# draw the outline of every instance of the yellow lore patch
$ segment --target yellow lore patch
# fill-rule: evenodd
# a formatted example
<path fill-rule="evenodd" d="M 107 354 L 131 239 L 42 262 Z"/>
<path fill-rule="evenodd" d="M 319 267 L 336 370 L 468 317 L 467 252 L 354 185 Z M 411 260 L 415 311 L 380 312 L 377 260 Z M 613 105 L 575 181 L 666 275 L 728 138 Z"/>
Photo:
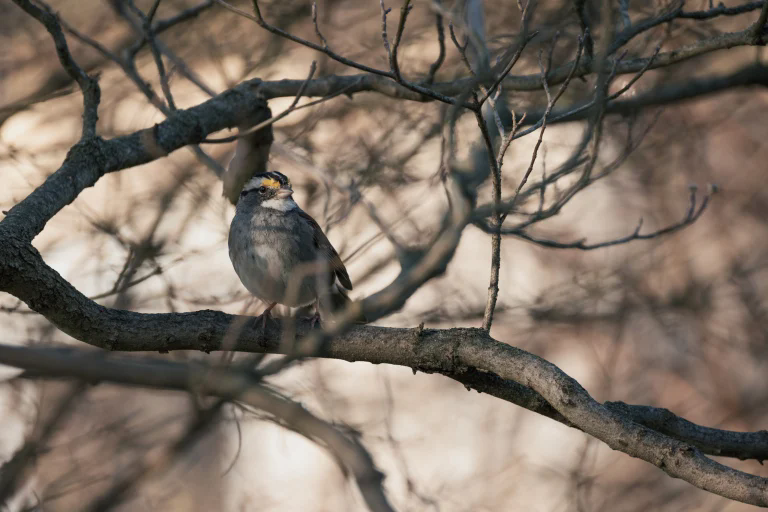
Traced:
<path fill-rule="evenodd" d="M 262 180 L 261 185 L 264 186 L 272 188 L 280 188 L 280 183 L 276 180 L 271 178 L 267 178 L 267 179 Z"/>

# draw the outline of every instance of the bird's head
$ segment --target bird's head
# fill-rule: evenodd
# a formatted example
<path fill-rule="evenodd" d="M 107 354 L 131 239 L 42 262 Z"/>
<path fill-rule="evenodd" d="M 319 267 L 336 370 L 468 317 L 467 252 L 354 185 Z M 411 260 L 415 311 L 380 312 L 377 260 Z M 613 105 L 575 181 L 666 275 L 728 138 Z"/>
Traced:
<path fill-rule="evenodd" d="M 271 171 L 264 173 L 256 174 L 246 183 L 240 195 L 238 202 L 238 207 L 242 205 L 270 208 L 281 211 L 286 211 L 294 209 L 298 207 L 292 197 L 293 192 L 290 181 L 286 175 L 276 171 Z"/>

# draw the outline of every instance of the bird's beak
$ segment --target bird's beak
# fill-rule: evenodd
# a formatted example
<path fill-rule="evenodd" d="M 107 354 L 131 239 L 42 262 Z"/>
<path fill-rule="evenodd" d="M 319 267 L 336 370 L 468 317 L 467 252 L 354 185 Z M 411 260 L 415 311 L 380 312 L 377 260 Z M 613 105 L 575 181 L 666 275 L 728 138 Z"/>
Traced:
<path fill-rule="evenodd" d="M 276 196 L 280 199 L 290 198 L 291 197 L 293 192 L 291 188 L 280 188 L 277 192 Z"/>

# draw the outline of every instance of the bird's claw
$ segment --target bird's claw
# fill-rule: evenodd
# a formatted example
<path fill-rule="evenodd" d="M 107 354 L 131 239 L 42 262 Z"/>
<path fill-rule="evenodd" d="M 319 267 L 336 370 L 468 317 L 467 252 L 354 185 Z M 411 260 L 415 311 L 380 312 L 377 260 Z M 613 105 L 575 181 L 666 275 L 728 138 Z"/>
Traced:
<path fill-rule="evenodd" d="M 316 325 L 322 327 L 322 325 L 321 318 L 319 313 L 315 313 L 315 314 L 309 317 L 307 317 L 303 320 L 308 320 L 310 323 L 310 330 L 314 329 Z"/>

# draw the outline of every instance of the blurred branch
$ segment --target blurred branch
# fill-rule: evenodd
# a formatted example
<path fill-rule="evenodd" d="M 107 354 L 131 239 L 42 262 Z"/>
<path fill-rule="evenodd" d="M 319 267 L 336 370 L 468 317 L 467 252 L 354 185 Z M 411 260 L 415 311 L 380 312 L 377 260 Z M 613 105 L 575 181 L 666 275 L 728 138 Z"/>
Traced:
<path fill-rule="evenodd" d="M 616 75 L 635 73 L 648 66 L 649 61 L 654 60 L 648 69 L 654 69 L 663 68 L 692 58 L 710 53 L 714 51 L 741 46 L 752 46 L 752 32 L 751 28 L 742 31 L 718 34 L 666 52 L 661 52 L 654 58 L 636 58 L 623 60 L 616 66 L 615 71 Z M 539 74 L 508 76 L 504 82 L 504 87 L 508 90 L 536 90 L 540 88 Z M 554 69 L 550 75 L 549 80 L 549 86 L 559 84 L 565 80 L 573 66 L 573 62 L 569 62 Z M 595 59 L 584 59 L 575 72 L 574 76 L 578 78 L 598 72 L 599 70 Z M 616 35 L 616 41 L 622 37 L 622 32 Z M 615 46 L 612 51 L 619 50 Z"/>
<path fill-rule="evenodd" d="M 539 245 L 550 248 L 565 249 L 593 250 L 612 246 L 625 244 L 637 240 L 648 240 L 676 232 L 696 222 L 707 207 L 712 194 L 716 192 L 717 188 L 713 186 L 697 208 L 696 193 L 696 187 L 692 185 L 690 195 L 690 203 L 685 217 L 680 221 L 661 229 L 645 234 L 640 234 L 643 222 L 641 218 L 636 228 L 630 235 L 599 243 L 589 244 L 584 240 L 564 243 L 535 237 L 522 230 L 502 230 L 502 235 L 512 235 Z"/>
<path fill-rule="evenodd" d="M 594 56 L 594 45 L 591 34 L 589 24 L 587 20 L 586 5 L 586 0 L 574 0 L 573 3 L 580 25 L 580 30 L 583 35 L 584 43 L 584 52 L 586 57 L 590 59 Z"/>
<path fill-rule="evenodd" d="M 758 19 L 753 26 L 752 39 L 752 44 L 756 45 L 761 44 L 762 35 L 765 29 L 766 21 L 768 21 L 768 2 L 764 2 Z"/>
<path fill-rule="evenodd" d="M 167 117 L 173 110 L 167 106 L 152 88 L 150 84 L 143 80 L 136 67 L 135 55 L 147 39 L 141 39 L 130 51 L 126 52 L 126 58 L 121 58 L 95 40 L 86 35 L 81 33 L 61 19 L 64 29 L 85 44 L 92 47 L 103 56 L 120 67 L 128 78 L 147 99 L 154 106 Z M 219 164 L 194 143 L 190 148 L 199 161 L 211 169 L 218 175 L 223 174 L 223 170 Z M 165 95 L 170 97 L 170 90 L 164 90 Z M 157 69 L 162 70 L 162 66 Z"/>
<path fill-rule="evenodd" d="M 56 432 L 71 414 L 77 402 L 86 391 L 86 386 L 82 383 L 76 383 L 57 401 L 53 411 L 45 423 L 39 428 L 37 433 L 18 450 L 10 460 L 0 466 L 0 509 L 4 509 L 4 506 L 17 490 L 20 483 L 26 480 L 31 467 L 40 453 Z"/>
<path fill-rule="evenodd" d="M 161 20 L 160 20 L 153 24 L 152 29 L 155 34 L 159 34 L 172 27 L 196 17 L 201 13 L 214 5 L 214 0 L 205 0 L 197 5 L 186 9 L 171 17 Z"/>
<path fill-rule="evenodd" d="M 191 449 L 208 431 L 216 420 L 221 409 L 228 401 L 220 399 L 215 404 L 200 412 L 178 439 L 169 446 L 161 450 L 152 450 L 122 470 L 116 480 L 107 490 L 81 509 L 86 512 L 105 512 L 121 506 L 128 498 L 131 492 L 140 487 L 144 482 L 160 476 L 171 468 L 174 462 Z"/>
<path fill-rule="evenodd" d="M 100 100 L 100 89 L 96 79 L 87 75 L 76 62 L 70 53 L 67 43 L 57 16 L 51 12 L 50 8 L 42 2 L 43 10 L 27 0 L 13 0 L 17 5 L 43 25 L 50 34 L 54 42 L 58 58 L 62 66 L 68 74 L 78 85 L 83 95 L 84 106 L 82 132 L 82 140 L 93 138 L 96 133 L 96 126 L 98 119 L 98 107 Z"/>
<path fill-rule="evenodd" d="M 20 347 L 0 345 L 0 359 L 4 364 L 36 371 L 38 375 L 73 378 L 86 382 L 110 382 L 151 388 L 191 391 L 228 400 L 240 401 L 267 413 L 289 428 L 326 448 L 355 479 L 364 498 L 372 511 L 392 511 L 382 487 L 383 474 L 377 470 L 370 455 L 356 438 L 345 435 L 338 429 L 313 415 L 301 405 L 261 385 L 251 372 L 191 363 L 179 363 L 146 358 L 136 359 L 105 357 L 103 352 L 62 349 Z M 202 432 L 202 428 L 211 420 L 203 415 L 176 444 L 171 451 L 160 455 L 160 459 L 143 466 L 147 470 L 152 463 L 165 464 L 162 459 L 188 447 Z M 110 500 L 94 503 L 94 510 L 105 510 Z M 120 482 L 114 489 L 116 498 L 122 495 Z M 120 481 L 128 483 L 128 479 Z"/>
<path fill-rule="evenodd" d="M 133 30 L 140 38 L 136 45 L 128 52 L 126 60 L 131 62 L 132 67 L 138 51 L 145 41 L 149 43 L 156 63 L 160 54 L 164 55 L 173 63 L 180 74 L 208 95 L 212 97 L 216 94 L 214 90 L 205 84 L 201 77 L 192 71 L 183 60 L 158 39 L 154 37 L 151 28 L 151 22 L 141 10 L 135 5 L 133 0 L 112 0 L 110 4 L 119 16 L 126 20 Z"/>
<path fill-rule="evenodd" d="M 300 38 L 266 22 L 263 17 L 257 0 L 252 0 L 255 16 L 239 9 L 222 0 L 214 0 L 227 9 L 253 21 L 266 30 L 270 32 L 320 52 L 341 63 L 354 68 L 394 80 L 405 88 L 434 100 L 450 104 L 454 104 L 456 100 L 433 89 L 406 81 L 395 72 L 379 70 L 348 59 L 332 51 L 327 46 L 322 46 Z M 403 30 L 406 16 L 402 16 L 398 31 Z"/>
<path fill-rule="evenodd" d="M 438 56 L 430 67 L 425 80 L 425 84 L 430 85 L 434 82 L 435 75 L 442 65 L 446 55 L 445 37 L 444 20 L 441 11 L 441 0 L 433 0 L 437 7 L 435 14 L 436 22 L 436 29 L 439 48 Z"/>

